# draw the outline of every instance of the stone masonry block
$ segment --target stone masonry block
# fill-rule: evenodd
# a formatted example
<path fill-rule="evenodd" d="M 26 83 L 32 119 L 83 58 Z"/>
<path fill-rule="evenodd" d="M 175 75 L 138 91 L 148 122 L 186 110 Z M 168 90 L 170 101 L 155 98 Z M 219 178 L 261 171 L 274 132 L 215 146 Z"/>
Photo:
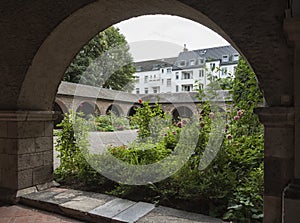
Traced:
<path fill-rule="evenodd" d="M 33 185 L 35 185 L 45 183 L 51 181 L 53 178 L 53 166 L 51 165 L 47 165 L 49 166 L 44 166 L 33 169 Z"/>
<path fill-rule="evenodd" d="M 19 171 L 18 174 L 18 189 L 23 189 L 29 187 L 33 186 L 32 185 L 32 169 L 26 169 L 28 170 Z"/>
<path fill-rule="evenodd" d="M 23 155 L 18 155 L 18 170 L 23 170 L 31 168 L 31 154 L 21 154 Z"/>
<path fill-rule="evenodd" d="M 44 122 L 42 121 L 21 121 L 17 122 L 8 122 L 8 137 L 13 138 L 32 138 L 44 136 Z"/>
<path fill-rule="evenodd" d="M 44 135 L 49 137 L 53 137 L 53 133 L 54 123 L 53 121 L 45 121 L 44 124 Z"/>
<path fill-rule="evenodd" d="M 35 147 L 37 152 L 48 151 L 53 150 L 53 137 L 39 137 L 35 139 Z"/>
<path fill-rule="evenodd" d="M 18 142 L 18 154 L 22 154 L 33 153 L 35 152 L 35 147 L 34 138 L 28 138 L 26 139 L 19 139 Z"/>
<path fill-rule="evenodd" d="M 49 165 L 53 164 L 53 151 L 47 151 L 43 153 L 43 165 Z"/>

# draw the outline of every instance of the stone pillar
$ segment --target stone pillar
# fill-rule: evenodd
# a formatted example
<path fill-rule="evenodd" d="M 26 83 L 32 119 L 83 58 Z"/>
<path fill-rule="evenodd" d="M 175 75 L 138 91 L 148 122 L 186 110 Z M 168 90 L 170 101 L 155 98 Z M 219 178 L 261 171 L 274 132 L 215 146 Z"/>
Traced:
<path fill-rule="evenodd" d="M 53 112 L 39 111 L 14 111 L 10 112 L 4 111 L 0 111 L 0 201 L 12 203 L 16 202 L 16 195 L 19 190 L 51 181 L 53 176 L 53 119 L 54 117 Z"/>
<path fill-rule="evenodd" d="M 290 107 L 266 107 L 264 108 L 259 108 L 255 111 L 259 116 L 260 121 L 264 126 L 264 136 L 265 140 L 264 145 L 264 215 L 264 223 L 278 223 L 282 222 L 282 194 L 285 188 L 293 177 L 294 151 L 294 109 Z"/>

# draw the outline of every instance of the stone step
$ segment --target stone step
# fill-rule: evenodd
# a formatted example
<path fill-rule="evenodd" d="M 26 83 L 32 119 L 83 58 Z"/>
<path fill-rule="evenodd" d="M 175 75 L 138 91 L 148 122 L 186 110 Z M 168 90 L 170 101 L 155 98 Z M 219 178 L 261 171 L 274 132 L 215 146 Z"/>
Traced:
<path fill-rule="evenodd" d="M 44 210 L 60 214 L 88 222 L 97 223 L 132 223 L 136 222 L 145 223 L 173 223 L 177 222 L 188 223 L 219 223 L 223 221 L 202 215 L 164 207 L 156 207 L 152 204 L 143 202 L 136 202 L 111 196 L 96 193 L 60 188 L 51 188 L 41 191 L 27 194 L 20 196 L 20 203 Z"/>

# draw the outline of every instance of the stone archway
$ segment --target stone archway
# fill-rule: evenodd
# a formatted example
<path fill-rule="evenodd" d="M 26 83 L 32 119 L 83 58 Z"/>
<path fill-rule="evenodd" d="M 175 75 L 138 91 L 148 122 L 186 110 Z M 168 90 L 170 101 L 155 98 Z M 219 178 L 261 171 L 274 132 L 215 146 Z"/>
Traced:
<path fill-rule="evenodd" d="M 111 104 L 108 108 L 107 107 L 106 114 L 114 113 L 116 116 L 120 116 L 123 115 L 123 112 L 120 106 L 115 104 Z"/>
<path fill-rule="evenodd" d="M 81 112 L 83 113 L 85 118 L 93 117 L 94 116 L 98 116 L 100 115 L 100 111 L 96 104 L 94 104 L 87 102 L 81 102 L 76 110 L 76 112 Z"/>
<path fill-rule="evenodd" d="M 181 107 L 176 107 L 172 112 L 172 119 L 176 122 L 177 122 L 181 119 L 190 118 L 194 115 L 191 109 L 185 106 L 179 106 Z"/>
<path fill-rule="evenodd" d="M 292 49 L 288 49 L 282 30 L 282 25 L 287 2 L 283 0 L 274 2 L 270 0 L 254 2 L 250 0 L 246 0 L 237 5 L 235 1 L 215 1 L 161 0 L 145 1 L 133 0 L 123 1 L 113 0 L 109 1 L 101 0 L 94 2 L 90 0 L 74 1 L 66 7 L 61 1 L 52 1 L 43 1 L 35 6 L 33 2 L 26 3 L 26 7 L 20 6 L 13 1 L 2 1 L 0 6 L 8 12 L 1 15 L 0 21 L 4 21 L 0 32 L 6 34 L 0 39 L 3 46 L 1 54 L 1 68 L 3 79 L 1 93 L 7 96 L 0 99 L 0 106 L 3 111 L 1 122 L 3 140 L 8 142 L 12 138 L 19 142 L 25 137 L 44 146 L 44 156 L 48 156 L 52 150 L 51 140 L 53 125 L 51 109 L 58 86 L 65 70 L 73 58 L 83 45 L 98 32 L 115 23 L 131 17 L 155 13 L 176 15 L 191 19 L 212 29 L 221 35 L 245 56 L 257 75 L 264 93 L 267 103 L 271 108 L 258 111 L 262 121 L 266 127 L 265 133 L 268 137 L 266 143 L 266 174 L 265 205 L 269 207 L 265 216 L 265 222 L 279 222 L 281 218 L 281 198 L 283 189 L 293 177 L 294 133 L 293 86 Z M 0 164 L 3 179 L 12 179 L 0 183 L 0 189 L 7 191 L 6 198 L 10 200 L 17 190 L 51 180 L 52 174 L 52 165 L 48 163 L 43 166 L 31 166 L 21 171 L 16 161 L 22 156 L 21 142 L 16 148 L 17 154 L 12 155 L 4 154 L 0 155 L 12 159 L 10 171 L 4 171 L 7 167 Z M 14 13 L 16 8 L 20 8 L 20 13 Z M 270 140 L 272 136 L 276 137 L 276 142 Z M 38 154 L 31 153 L 32 158 Z M 7 111 L 15 110 L 8 115 Z M 11 29 L 12 25 L 19 28 Z M 30 130 L 25 132 L 26 127 Z M 10 132 L 6 131 L 9 127 Z"/>

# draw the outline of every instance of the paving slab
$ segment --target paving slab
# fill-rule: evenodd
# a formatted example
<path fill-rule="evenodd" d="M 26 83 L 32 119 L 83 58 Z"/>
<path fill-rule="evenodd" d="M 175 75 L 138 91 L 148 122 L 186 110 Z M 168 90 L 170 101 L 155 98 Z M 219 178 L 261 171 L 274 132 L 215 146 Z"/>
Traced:
<path fill-rule="evenodd" d="M 220 223 L 224 222 L 222 220 L 211 217 L 205 215 L 178 210 L 161 206 L 154 208 L 150 213 L 149 213 L 137 221 L 137 223 Z"/>
<path fill-rule="evenodd" d="M 110 218 L 110 219 L 127 209 L 135 204 L 136 202 L 131 201 L 124 199 L 117 198 L 113 200 L 112 200 L 101 206 L 96 208 L 89 212 L 91 214 L 92 214 L 105 217 L 106 218 Z"/>
<path fill-rule="evenodd" d="M 139 202 L 137 203 L 125 210 L 119 214 L 113 217 L 112 222 L 115 223 L 119 222 L 130 223 L 136 222 L 139 219 L 147 214 L 155 208 L 155 205 L 148 203 L 143 202 Z"/>

